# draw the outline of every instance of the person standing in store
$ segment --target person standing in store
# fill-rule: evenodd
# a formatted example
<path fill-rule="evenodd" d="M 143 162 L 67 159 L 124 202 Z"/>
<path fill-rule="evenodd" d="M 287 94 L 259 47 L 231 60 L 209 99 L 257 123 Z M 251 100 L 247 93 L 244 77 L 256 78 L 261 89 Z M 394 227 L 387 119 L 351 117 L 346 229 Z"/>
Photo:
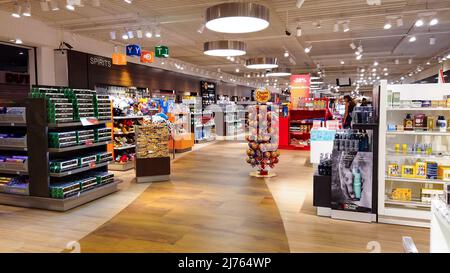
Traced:
<path fill-rule="evenodd" d="M 347 96 L 344 96 L 345 106 L 345 112 L 343 120 L 343 127 L 344 129 L 348 129 L 351 128 L 352 115 L 354 107 L 356 105 L 353 99 L 349 95 L 345 95 Z"/>

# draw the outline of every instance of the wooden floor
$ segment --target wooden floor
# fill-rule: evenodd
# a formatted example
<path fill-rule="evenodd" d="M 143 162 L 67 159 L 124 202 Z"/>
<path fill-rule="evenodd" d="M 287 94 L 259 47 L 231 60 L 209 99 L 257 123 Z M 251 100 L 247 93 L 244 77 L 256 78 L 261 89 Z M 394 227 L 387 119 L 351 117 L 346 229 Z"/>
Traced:
<path fill-rule="evenodd" d="M 262 180 L 247 176 L 251 168 L 244 162 L 245 144 L 221 142 L 190 153 L 173 163 L 171 182 L 153 183 L 133 203 L 102 226 L 80 240 L 82 252 L 290 252 L 369 252 L 366 248 L 368 242 L 375 241 L 379 243 L 383 252 L 402 252 L 401 236 L 412 236 L 421 252 L 428 252 L 429 229 L 379 224 L 371 224 L 342 221 L 316 216 L 312 203 L 312 167 L 304 166 L 308 153 L 295 151 L 283 151 L 280 162 L 275 169 L 278 177 Z"/>

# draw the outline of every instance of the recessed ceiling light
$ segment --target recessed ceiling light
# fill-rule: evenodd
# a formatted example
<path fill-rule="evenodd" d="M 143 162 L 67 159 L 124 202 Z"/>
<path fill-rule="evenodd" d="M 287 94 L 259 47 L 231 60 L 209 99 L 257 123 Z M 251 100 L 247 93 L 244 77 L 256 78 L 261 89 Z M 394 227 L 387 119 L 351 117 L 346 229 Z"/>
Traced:
<path fill-rule="evenodd" d="M 239 73 L 241 71 L 239 70 L 241 69 L 237 68 L 235 70 L 236 73 Z"/>
<path fill-rule="evenodd" d="M 374 68 L 373 67 L 372 72 L 376 72 L 377 70 L 378 69 Z"/>
<path fill-rule="evenodd" d="M 18 37 L 15 41 L 16 44 L 21 44 L 24 42 L 20 39 Z"/>
<path fill-rule="evenodd" d="M 344 62 L 346 61 L 342 60 L 340 62 L 341 65 L 344 65 L 346 63 Z"/>
<path fill-rule="evenodd" d="M 422 19 L 418 19 L 415 23 L 416 28 L 417 27 L 420 27 L 424 25 L 424 21 Z"/>
<path fill-rule="evenodd" d="M 392 27 L 392 25 L 391 21 L 387 21 L 384 26 L 384 29 L 387 30 L 391 29 Z"/>
<path fill-rule="evenodd" d="M 343 31 L 346 32 L 350 31 L 349 22 L 345 22 L 344 24 L 343 22 Z"/>
<path fill-rule="evenodd" d="M 431 65 L 430 61 L 429 61 L 425 64 L 427 65 Z"/>
<path fill-rule="evenodd" d="M 19 55 L 23 55 L 24 53 L 23 52 L 19 52 Z"/>
<path fill-rule="evenodd" d="M 439 22 L 437 18 L 433 18 L 429 23 L 430 26 L 433 26 L 438 24 Z"/>
<path fill-rule="evenodd" d="M 397 65 L 400 63 L 399 59 L 397 59 L 393 62 Z"/>
<path fill-rule="evenodd" d="M 365 71 L 364 67 L 362 70 L 361 68 L 361 72 L 364 73 Z"/>
<path fill-rule="evenodd" d="M 350 45 L 350 46 L 354 51 L 356 48 L 356 46 L 354 42 L 353 41 Z"/>
<path fill-rule="evenodd" d="M 124 2 L 126 2 L 128 4 L 132 4 L 133 0 L 124 0 Z"/>
<path fill-rule="evenodd" d="M 383 71 L 388 71 L 388 68 L 384 68 Z"/>
<path fill-rule="evenodd" d="M 376 66 L 380 65 L 379 64 L 376 60 L 373 65 Z"/>
<path fill-rule="evenodd" d="M 356 57 L 357 60 L 361 60 L 362 56 L 361 54 L 357 56 Z"/>
<path fill-rule="evenodd" d="M 128 36 L 125 32 L 122 36 L 123 41 L 124 40 L 128 40 L 129 37 Z"/>
<path fill-rule="evenodd" d="M 58 4 L 56 0 L 50 0 L 50 6 L 52 11 L 58 11 L 59 9 Z"/>
<path fill-rule="evenodd" d="M 229 57 L 234 56 L 241 56 L 246 54 L 246 45 L 244 42 L 240 41 L 236 41 L 221 40 L 219 41 L 204 42 L 204 55 L 225 57 L 225 56 Z"/>
<path fill-rule="evenodd" d="M 145 35 L 147 38 L 152 38 L 153 35 L 151 31 L 147 31 L 146 30 Z"/>
<path fill-rule="evenodd" d="M 289 56 L 289 52 L 287 51 L 285 51 L 284 56 L 286 58 L 290 57 Z"/>
<path fill-rule="evenodd" d="M 224 33 L 247 33 L 259 31 L 266 29 L 269 25 L 270 12 L 268 8 L 260 4 L 239 2 L 231 2 L 229 3 L 223 3 L 211 7 L 206 10 L 206 27 L 212 31 Z"/>
<path fill-rule="evenodd" d="M 409 39 L 409 42 L 415 42 L 417 40 L 415 36 L 411 36 Z"/>
<path fill-rule="evenodd" d="M 250 69 L 271 69 L 276 68 L 278 67 L 278 63 L 277 58 L 267 57 L 259 57 L 257 58 L 253 58 L 246 60 L 246 67 Z"/>

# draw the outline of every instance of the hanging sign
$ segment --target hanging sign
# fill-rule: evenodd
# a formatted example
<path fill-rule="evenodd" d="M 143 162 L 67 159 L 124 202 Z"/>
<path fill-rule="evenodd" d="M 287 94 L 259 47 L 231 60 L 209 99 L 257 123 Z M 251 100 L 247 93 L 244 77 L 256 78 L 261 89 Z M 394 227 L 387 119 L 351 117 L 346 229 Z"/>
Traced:
<path fill-rule="evenodd" d="M 133 44 L 131 44 L 126 46 L 126 55 L 129 56 L 136 57 L 140 57 L 141 55 L 141 49 L 139 45 Z"/>
<path fill-rule="evenodd" d="M 113 53 L 112 58 L 112 63 L 115 65 L 126 65 L 127 63 L 126 55 L 121 53 Z"/>
<path fill-rule="evenodd" d="M 310 96 L 310 75 L 308 74 L 303 74 L 301 75 L 292 75 L 290 79 L 291 93 L 291 102 L 294 110 L 295 109 L 296 109 L 300 98 L 309 98 Z"/>
<path fill-rule="evenodd" d="M 150 51 L 142 51 L 141 53 L 141 57 L 140 59 L 141 63 L 153 63 L 154 61 L 154 52 Z"/>
<path fill-rule="evenodd" d="M 266 103 L 271 99 L 271 95 L 269 90 L 265 89 L 259 89 L 255 91 L 255 100 L 259 103 Z"/>
<path fill-rule="evenodd" d="M 155 47 L 155 57 L 160 58 L 168 58 L 169 56 L 169 48 L 166 46 L 160 45 Z"/>

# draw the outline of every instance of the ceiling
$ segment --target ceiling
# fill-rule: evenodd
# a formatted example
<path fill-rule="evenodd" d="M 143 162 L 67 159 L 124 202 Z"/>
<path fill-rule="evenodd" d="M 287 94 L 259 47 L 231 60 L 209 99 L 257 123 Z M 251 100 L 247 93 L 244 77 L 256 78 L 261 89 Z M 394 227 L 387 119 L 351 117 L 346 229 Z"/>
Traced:
<path fill-rule="evenodd" d="M 272 56 L 277 57 L 282 66 L 290 67 L 294 73 L 315 73 L 319 68 L 323 70 L 326 82 L 334 82 L 337 77 L 349 76 L 356 79 L 358 67 L 371 72 L 374 61 L 379 63 L 376 74 L 393 81 L 425 64 L 433 58 L 447 52 L 450 47 L 450 0 L 382 0 L 381 6 L 369 6 L 365 0 L 306 0 L 300 9 L 296 7 L 296 0 L 279 0 L 251 1 L 265 5 L 271 10 L 270 27 L 257 33 L 243 34 L 220 34 L 205 29 L 203 33 L 197 32 L 203 21 L 203 16 L 207 7 L 227 1 L 205 0 L 135 0 L 130 5 L 121 0 L 100 0 L 100 7 L 94 7 L 91 0 L 83 0 L 84 6 L 72 11 L 65 10 L 65 0 L 58 0 L 60 11 L 42 11 L 38 0 L 32 0 L 32 16 L 52 26 L 61 28 L 83 35 L 117 44 L 124 44 L 120 37 L 124 30 L 151 29 L 157 26 L 161 28 L 162 37 L 135 41 L 145 48 L 150 48 L 158 44 L 169 45 L 171 57 L 210 69 L 240 75 L 250 72 L 241 62 L 246 58 L 256 56 Z M 205 56 L 202 51 L 204 42 L 220 39 L 244 40 L 247 44 L 247 56 L 232 62 L 224 58 Z M 418 13 L 435 11 L 440 24 L 434 26 L 414 27 Z M 383 27 L 388 18 L 403 17 L 403 26 L 397 27 L 394 19 L 392 29 L 384 31 Z M 364 50 L 363 58 L 358 61 L 349 45 L 352 41 L 357 45 L 361 44 Z M 333 31 L 334 23 L 348 21 L 351 30 L 344 33 L 341 26 L 339 33 Z M 13 11 L 13 0 L 0 0 L 0 10 Z M 110 40 L 110 33 L 114 29 L 117 33 L 117 41 Z M 295 33 L 298 24 L 302 29 L 302 37 L 297 37 Z M 408 42 L 408 35 L 416 35 L 417 41 L 413 43 Z M 312 44 L 312 51 L 308 54 L 304 54 L 304 48 Z M 436 37 L 436 45 L 429 45 L 429 37 Z M 283 56 L 287 49 L 291 55 L 288 59 Z M 291 32 L 291 37 L 285 34 L 286 28 Z M 384 67 L 389 76 L 382 76 Z M 395 64 L 395 59 L 399 59 L 399 64 Z M 241 69 L 239 73 L 235 72 L 237 68 Z M 412 58 L 412 64 L 407 62 Z"/>

